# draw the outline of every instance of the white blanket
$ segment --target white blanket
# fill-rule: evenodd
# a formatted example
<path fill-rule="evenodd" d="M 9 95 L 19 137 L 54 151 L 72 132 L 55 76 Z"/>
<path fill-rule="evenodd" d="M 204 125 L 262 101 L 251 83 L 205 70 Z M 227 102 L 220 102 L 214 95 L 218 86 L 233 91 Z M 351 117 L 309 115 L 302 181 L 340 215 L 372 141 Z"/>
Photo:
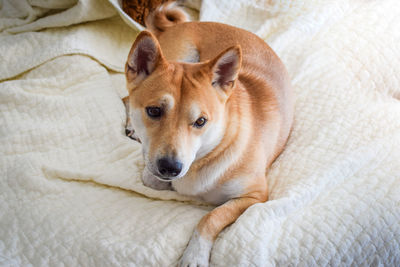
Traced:
<path fill-rule="evenodd" d="M 113 7 L 118 1 L 79 0 L 50 1 L 46 0 L 4 0 L 0 13 L 0 206 L 0 265 L 5 266 L 174 266 L 178 261 L 196 224 L 213 207 L 197 204 L 173 192 L 160 192 L 144 187 L 139 180 L 143 166 L 140 145 L 124 136 L 125 110 L 120 100 L 126 93 L 122 71 L 126 56 L 137 32 L 122 20 Z M 400 266 L 400 81 L 398 71 L 400 67 L 400 6 L 398 1 L 264 1 L 203 0 L 200 10 L 200 19 L 224 22 L 253 31 L 267 41 L 287 65 L 297 97 L 294 129 L 286 149 L 273 165 L 268 175 L 270 201 L 250 207 L 236 222 L 221 233 L 212 249 L 211 264 L 215 266 L 284 266 L 293 265 L 316 266 L 373 265 Z"/>

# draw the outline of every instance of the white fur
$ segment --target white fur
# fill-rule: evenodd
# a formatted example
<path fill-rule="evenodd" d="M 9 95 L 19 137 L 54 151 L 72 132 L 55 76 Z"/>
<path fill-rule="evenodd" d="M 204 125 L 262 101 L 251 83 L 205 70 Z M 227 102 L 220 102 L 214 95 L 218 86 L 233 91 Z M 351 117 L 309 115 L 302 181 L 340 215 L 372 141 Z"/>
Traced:
<path fill-rule="evenodd" d="M 186 175 L 184 178 L 175 180 L 172 181 L 173 188 L 179 193 L 185 195 L 197 196 L 208 202 L 212 203 L 214 202 L 210 201 L 216 199 L 211 195 L 209 200 L 207 197 L 207 194 L 215 189 L 219 179 L 225 172 L 232 163 L 235 162 L 238 157 L 235 153 L 229 153 L 229 154 L 205 167 L 198 172 L 194 174 L 190 175 Z M 220 193 L 223 194 L 223 192 Z"/>
<path fill-rule="evenodd" d="M 144 185 L 148 187 L 152 188 L 156 190 L 173 190 L 173 189 L 170 182 L 162 181 L 155 176 L 148 170 L 147 165 L 146 168 L 144 170 L 141 178 Z"/>
<path fill-rule="evenodd" d="M 189 242 L 188 246 L 187 246 L 179 263 L 179 267 L 205 267 L 209 266 L 209 259 L 210 253 L 213 243 L 200 236 L 197 230 L 195 230 Z"/>
<path fill-rule="evenodd" d="M 174 97 L 170 94 L 164 94 L 160 100 L 160 105 L 162 105 L 165 109 L 167 111 L 171 110 L 174 106 L 175 105 L 175 101 Z"/>
<path fill-rule="evenodd" d="M 228 196 L 231 195 L 240 194 L 241 186 L 229 186 L 225 187 L 223 186 L 219 188 L 217 186 L 219 178 L 228 170 L 228 168 L 238 160 L 243 150 L 247 145 L 247 142 L 242 140 L 248 140 L 243 136 L 248 136 L 249 127 L 242 127 L 239 131 L 239 135 L 236 142 L 227 149 L 222 156 L 217 159 L 197 172 L 187 175 L 181 179 L 177 179 L 172 181 L 173 188 L 180 194 L 200 197 L 205 201 L 216 204 L 220 204 L 222 200 L 215 197 L 214 194 L 219 194 Z M 215 189 L 219 192 L 212 193 Z M 237 192 L 233 192 L 235 188 L 237 189 Z"/>
<path fill-rule="evenodd" d="M 240 177 L 235 177 L 235 179 L 231 179 L 226 182 L 223 184 L 212 189 L 206 193 L 201 196 L 201 199 L 205 200 L 210 203 L 212 203 L 216 205 L 220 205 L 233 198 L 239 197 L 243 194 L 245 185 L 244 178 Z"/>
<path fill-rule="evenodd" d="M 200 142 L 201 144 L 199 149 L 197 150 L 195 158 L 196 160 L 201 158 L 205 156 L 215 148 L 221 141 L 223 137 L 224 133 L 224 125 L 221 123 L 217 122 L 210 122 L 210 124 L 213 123 L 212 127 L 208 127 L 205 131 L 201 136 L 200 138 Z"/>

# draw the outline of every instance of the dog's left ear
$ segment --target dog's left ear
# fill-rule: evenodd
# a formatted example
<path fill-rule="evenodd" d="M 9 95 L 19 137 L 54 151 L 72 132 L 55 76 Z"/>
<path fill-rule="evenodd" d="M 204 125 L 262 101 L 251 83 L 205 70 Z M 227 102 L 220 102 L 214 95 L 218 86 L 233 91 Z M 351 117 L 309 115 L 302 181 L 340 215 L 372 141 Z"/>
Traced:
<path fill-rule="evenodd" d="M 159 66 L 166 62 L 162 54 L 160 46 L 156 38 L 153 34 L 148 31 L 142 31 L 138 36 L 133 44 L 128 56 L 127 62 L 125 68 L 125 72 L 128 83 L 128 90 L 129 92 L 152 73 Z"/>
<path fill-rule="evenodd" d="M 227 49 L 220 54 L 214 59 L 210 61 L 212 74 L 212 86 L 216 88 L 222 89 L 222 91 L 229 95 L 231 90 L 234 86 L 240 70 L 242 58 L 242 54 L 240 45 L 236 45 Z"/>

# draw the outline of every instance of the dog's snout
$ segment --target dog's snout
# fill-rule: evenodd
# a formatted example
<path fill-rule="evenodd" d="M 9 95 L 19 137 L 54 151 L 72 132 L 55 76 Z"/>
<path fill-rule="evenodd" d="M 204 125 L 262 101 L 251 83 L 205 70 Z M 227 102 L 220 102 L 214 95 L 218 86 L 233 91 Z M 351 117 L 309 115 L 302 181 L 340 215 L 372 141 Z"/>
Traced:
<path fill-rule="evenodd" d="M 165 157 L 166 158 L 163 158 L 159 159 L 157 163 L 158 169 L 161 175 L 168 177 L 173 177 L 178 176 L 182 169 L 182 163 L 173 159 Z"/>

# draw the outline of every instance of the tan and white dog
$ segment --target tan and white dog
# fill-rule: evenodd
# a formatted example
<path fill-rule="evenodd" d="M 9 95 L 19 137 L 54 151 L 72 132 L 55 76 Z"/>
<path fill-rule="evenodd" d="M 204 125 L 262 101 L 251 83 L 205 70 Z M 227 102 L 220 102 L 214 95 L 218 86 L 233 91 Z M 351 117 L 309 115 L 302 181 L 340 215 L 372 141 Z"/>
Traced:
<path fill-rule="evenodd" d="M 146 24 L 149 31 L 141 32 L 131 48 L 126 65 L 126 77 L 129 96 L 124 99 L 127 110 L 127 134 L 141 142 L 146 166 L 142 178 L 144 184 L 155 189 L 172 189 L 183 195 L 189 195 L 219 206 L 203 217 L 197 226 L 180 261 L 180 266 L 208 266 L 212 245 L 217 236 L 224 228 L 232 223 L 252 204 L 268 201 L 266 174 L 268 168 L 285 147 L 291 128 L 293 119 L 293 101 L 289 77 L 280 59 L 262 39 L 247 31 L 223 24 L 207 22 L 186 22 L 186 14 L 177 5 L 169 4 L 159 8 L 148 17 Z"/>

